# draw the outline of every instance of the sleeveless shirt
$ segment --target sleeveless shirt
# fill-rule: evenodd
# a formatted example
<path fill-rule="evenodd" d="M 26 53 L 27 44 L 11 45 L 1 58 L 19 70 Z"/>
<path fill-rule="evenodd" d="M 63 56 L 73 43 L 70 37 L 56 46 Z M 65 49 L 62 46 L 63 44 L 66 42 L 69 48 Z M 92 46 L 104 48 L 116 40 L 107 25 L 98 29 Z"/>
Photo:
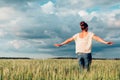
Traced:
<path fill-rule="evenodd" d="M 80 38 L 79 33 L 75 34 L 73 37 L 75 41 L 76 53 L 79 53 L 77 52 L 82 53 L 91 53 L 92 43 L 92 38 L 94 34 L 95 33 L 89 32 L 88 33 L 84 38 Z"/>

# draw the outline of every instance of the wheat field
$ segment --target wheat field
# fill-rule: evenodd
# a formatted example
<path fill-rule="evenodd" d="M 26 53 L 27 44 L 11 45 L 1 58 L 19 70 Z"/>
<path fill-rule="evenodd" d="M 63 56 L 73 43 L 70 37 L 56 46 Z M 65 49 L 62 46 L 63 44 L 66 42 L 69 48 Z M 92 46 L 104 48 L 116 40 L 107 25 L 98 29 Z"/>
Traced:
<path fill-rule="evenodd" d="M 77 59 L 49 59 L 41 60 L 37 59 L 23 60 L 5 59 L 7 60 L 4 59 L 0 60 L 0 80 L 120 80 L 120 60 L 94 60 L 92 61 L 91 70 L 90 72 L 80 72 L 78 63 Z"/>

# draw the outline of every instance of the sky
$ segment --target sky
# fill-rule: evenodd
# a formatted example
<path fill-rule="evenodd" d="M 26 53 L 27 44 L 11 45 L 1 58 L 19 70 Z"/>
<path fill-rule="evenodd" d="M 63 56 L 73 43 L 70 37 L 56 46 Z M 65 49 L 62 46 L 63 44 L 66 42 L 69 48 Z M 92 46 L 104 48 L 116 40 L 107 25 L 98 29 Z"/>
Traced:
<path fill-rule="evenodd" d="M 75 57 L 75 44 L 76 43 L 72 42 L 69 44 L 62 46 L 64 47 L 57 48 L 53 45 L 56 43 L 60 43 L 67 39 L 71 37 L 75 34 L 81 31 L 80 28 L 79 24 L 82 20 L 83 21 L 87 22 L 89 26 L 89 31 L 94 33 L 102 38 L 107 41 L 113 41 L 114 45 L 110 46 L 97 42 L 93 39 L 93 46 L 92 53 L 93 57 L 102 58 L 120 58 L 120 30 L 120 0 L 97 0 L 99 1 L 93 0 L 0 0 L 0 57 L 21 57 L 40 58 L 63 57 Z"/>

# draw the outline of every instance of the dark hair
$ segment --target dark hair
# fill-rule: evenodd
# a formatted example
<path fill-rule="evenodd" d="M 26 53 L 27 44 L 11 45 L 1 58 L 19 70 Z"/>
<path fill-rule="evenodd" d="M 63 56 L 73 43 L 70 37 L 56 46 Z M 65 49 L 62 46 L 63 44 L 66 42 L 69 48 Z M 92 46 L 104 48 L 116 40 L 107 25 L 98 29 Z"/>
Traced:
<path fill-rule="evenodd" d="M 85 30 L 88 26 L 88 24 L 86 22 L 82 21 L 81 20 L 80 25 L 82 30 Z"/>

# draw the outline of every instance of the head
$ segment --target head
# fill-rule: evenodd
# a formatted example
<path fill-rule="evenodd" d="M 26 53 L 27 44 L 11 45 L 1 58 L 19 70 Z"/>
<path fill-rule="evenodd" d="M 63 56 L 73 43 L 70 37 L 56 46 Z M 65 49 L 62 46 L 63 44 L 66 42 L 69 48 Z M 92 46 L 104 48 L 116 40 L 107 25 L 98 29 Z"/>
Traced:
<path fill-rule="evenodd" d="M 88 29 L 88 24 L 86 22 L 82 21 L 80 22 L 81 30 L 83 31 L 87 31 Z"/>

